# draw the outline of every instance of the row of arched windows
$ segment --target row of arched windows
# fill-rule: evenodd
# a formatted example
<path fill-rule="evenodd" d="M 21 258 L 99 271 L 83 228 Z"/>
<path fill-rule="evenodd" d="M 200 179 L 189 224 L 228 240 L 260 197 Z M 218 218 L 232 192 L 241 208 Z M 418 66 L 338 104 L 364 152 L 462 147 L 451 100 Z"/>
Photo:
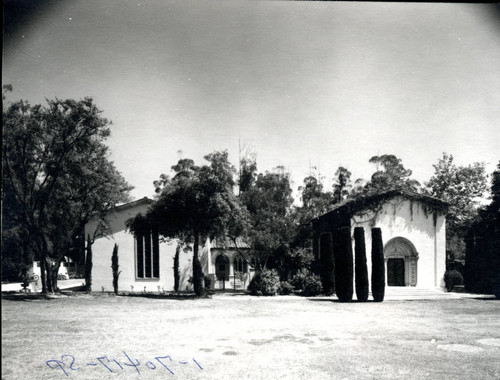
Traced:
<path fill-rule="evenodd" d="M 229 259 L 225 254 L 221 254 L 216 257 L 215 264 L 216 276 L 218 280 L 229 280 L 229 276 L 230 266 Z M 248 263 L 242 255 L 239 254 L 234 257 L 233 262 L 233 269 L 234 273 L 238 272 L 247 273 L 248 271 Z"/>

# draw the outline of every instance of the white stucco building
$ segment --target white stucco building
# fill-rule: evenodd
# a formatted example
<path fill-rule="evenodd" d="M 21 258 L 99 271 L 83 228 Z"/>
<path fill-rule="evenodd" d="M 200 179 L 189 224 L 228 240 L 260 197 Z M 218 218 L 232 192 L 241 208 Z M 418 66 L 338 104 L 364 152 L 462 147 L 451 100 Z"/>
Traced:
<path fill-rule="evenodd" d="M 93 258 L 92 279 L 92 291 L 113 291 L 113 278 L 111 266 L 111 259 L 115 242 L 118 246 L 119 268 L 121 272 L 119 278 L 119 291 L 132 292 L 161 292 L 174 290 L 174 276 L 173 267 L 177 244 L 176 240 L 168 241 L 163 241 L 156 231 L 152 230 L 135 235 L 126 230 L 126 221 L 140 213 L 145 215 L 148 209 L 154 201 L 146 197 L 114 208 L 108 215 L 109 230 L 104 234 L 97 234 L 92 245 Z M 242 289 L 249 284 L 253 272 L 245 254 L 235 247 L 217 244 L 212 249 L 210 240 L 206 238 L 200 242 L 199 258 L 205 275 L 212 279 L 212 288 L 219 289 Z M 180 276 L 179 291 L 192 291 L 192 284 L 188 281 L 192 275 L 192 251 L 187 252 L 181 251 L 179 257 L 179 268 Z M 85 227 L 85 235 L 93 237 L 98 227 L 97 222 L 90 222 Z"/>
<path fill-rule="evenodd" d="M 375 227 L 381 228 L 384 247 L 384 254 L 386 266 L 386 286 L 412 286 L 420 288 L 444 288 L 444 276 L 446 265 L 446 235 L 445 224 L 447 204 L 441 200 L 420 194 L 395 190 L 380 194 L 348 201 L 339 205 L 327 213 L 313 220 L 313 224 L 315 232 L 314 250 L 317 255 L 319 251 L 318 245 L 321 234 L 330 233 L 335 240 L 335 231 L 341 228 L 350 228 L 352 238 L 354 234 L 354 228 L 363 226 L 365 236 L 368 277 L 371 278 L 371 229 Z M 354 237 L 352 241 L 354 251 Z"/>

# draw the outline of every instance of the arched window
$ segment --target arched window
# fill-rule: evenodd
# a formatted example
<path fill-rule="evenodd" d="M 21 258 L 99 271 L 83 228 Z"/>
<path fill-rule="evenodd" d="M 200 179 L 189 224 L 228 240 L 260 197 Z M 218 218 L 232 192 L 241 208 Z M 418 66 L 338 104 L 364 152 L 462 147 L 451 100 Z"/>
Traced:
<path fill-rule="evenodd" d="M 247 273 L 248 269 L 248 265 L 246 260 L 241 256 L 243 255 L 238 254 L 235 258 L 233 268 L 234 266 L 234 271 L 237 272 Z"/>

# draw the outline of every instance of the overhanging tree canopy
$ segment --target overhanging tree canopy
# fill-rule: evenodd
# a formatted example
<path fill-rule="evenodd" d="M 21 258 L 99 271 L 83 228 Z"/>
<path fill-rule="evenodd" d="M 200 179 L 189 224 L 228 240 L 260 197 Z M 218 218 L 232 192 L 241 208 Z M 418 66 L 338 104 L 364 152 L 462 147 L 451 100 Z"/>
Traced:
<path fill-rule="evenodd" d="M 33 106 L 24 101 L 4 104 L 3 115 L 3 141 L 2 160 L 3 200 L 4 204 L 3 223 L 18 230 L 27 246 L 25 250 L 7 253 L 7 255 L 33 255 L 41 261 L 42 292 L 56 290 L 57 271 L 61 260 L 68 253 L 77 235 L 81 234 L 84 224 L 94 218 L 103 220 L 105 212 L 117 204 L 128 200 L 128 193 L 131 188 L 108 159 L 108 151 L 103 141 L 110 135 L 109 121 L 102 117 L 101 112 L 89 97 L 80 101 L 70 100 L 48 100 L 46 106 L 38 105 Z"/>
<path fill-rule="evenodd" d="M 233 190 L 235 169 L 228 161 L 228 152 L 213 152 L 205 157 L 209 164 L 199 167 L 194 165 L 194 161 L 187 159 L 180 160 L 177 165 L 171 166 L 175 174 L 171 179 L 167 175 L 162 175 L 159 181 L 154 181 L 160 193 L 157 201 L 152 205 L 145 218 L 137 217 L 127 222 L 129 229 L 133 232 L 142 224 L 146 223 L 157 226 L 160 234 L 165 237 L 182 239 L 187 242 L 194 241 L 193 260 L 193 281 L 195 292 L 200 296 L 203 292 L 202 284 L 203 278 L 198 256 L 200 235 L 213 237 L 235 238 L 241 235 L 247 227 L 247 211 L 240 203 Z"/>

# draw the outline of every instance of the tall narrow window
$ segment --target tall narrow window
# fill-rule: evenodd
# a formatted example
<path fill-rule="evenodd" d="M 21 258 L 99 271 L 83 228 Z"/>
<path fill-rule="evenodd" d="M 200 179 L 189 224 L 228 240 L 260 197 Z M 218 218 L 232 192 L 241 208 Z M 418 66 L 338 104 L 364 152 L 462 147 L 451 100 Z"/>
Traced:
<path fill-rule="evenodd" d="M 136 247 L 137 253 L 136 251 L 137 269 L 137 277 L 140 278 L 144 278 L 144 237 L 142 233 L 137 233 L 136 236 Z"/>
<path fill-rule="evenodd" d="M 145 253 L 144 258 L 144 262 L 145 272 L 144 277 L 147 278 L 151 278 L 152 270 L 151 266 L 152 264 L 151 250 L 152 246 L 151 241 L 151 233 L 149 229 L 145 234 L 145 240 L 144 249 Z"/>
<path fill-rule="evenodd" d="M 159 236 L 157 228 L 153 228 L 152 235 L 152 251 L 153 256 L 152 258 L 153 274 L 152 274 L 154 278 L 159 278 Z"/>
<path fill-rule="evenodd" d="M 145 231 L 137 232 L 135 237 L 136 239 L 136 277 L 142 279 L 156 279 L 160 277 L 159 268 L 159 237 L 157 229 L 146 229 Z"/>
<path fill-rule="evenodd" d="M 247 263 L 245 259 L 240 255 L 237 255 L 234 260 L 234 271 L 238 272 L 247 273 L 248 269 Z"/>

